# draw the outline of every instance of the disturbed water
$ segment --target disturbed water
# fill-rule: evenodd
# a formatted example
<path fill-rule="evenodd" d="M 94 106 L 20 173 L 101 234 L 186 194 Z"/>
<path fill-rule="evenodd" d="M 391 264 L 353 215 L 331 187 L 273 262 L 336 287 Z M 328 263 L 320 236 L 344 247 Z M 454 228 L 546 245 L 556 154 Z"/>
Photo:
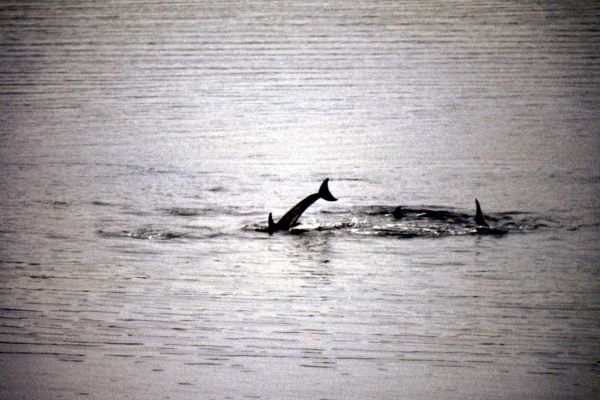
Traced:
<path fill-rule="evenodd" d="M 595 2 L 366 2 L 171 2 L 146 0 L 103 3 L 82 1 L 4 3 L 0 7 L 0 211 L 0 398 L 153 398 L 436 399 L 593 398 L 600 388 L 600 121 L 600 6 Z M 277 219 L 326 179 L 337 202 L 316 201 L 290 232 L 266 233 L 268 212 Z M 491 231 L 476 225 L 474 199 L 478 197 Z"/>

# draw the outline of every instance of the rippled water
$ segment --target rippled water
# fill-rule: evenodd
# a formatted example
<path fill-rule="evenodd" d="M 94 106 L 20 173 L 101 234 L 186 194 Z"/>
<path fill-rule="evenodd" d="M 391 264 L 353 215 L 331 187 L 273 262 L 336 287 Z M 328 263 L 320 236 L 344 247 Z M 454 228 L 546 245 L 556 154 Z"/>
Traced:
<path fill-rule="evenodd" d="M 435 399 L 593 398 L 600 388 L 600 230 L 600 122 L 600 6 L 595 2 L 338 2 L 189 2 L 185 1 L 29 2 L 0 5 L 0 382 L 0 398 L 224 398 Z M 306 211 L 295 231 L 264 233 L 269 211 L 278 218 L 327 178 L 337 203 L 319 201 Z M 478 198 L 489 223 L 503 234 L 476 230 L 474 198 Z M 391 215 L 398 205 L 406 211 L 400 220 Z"/>

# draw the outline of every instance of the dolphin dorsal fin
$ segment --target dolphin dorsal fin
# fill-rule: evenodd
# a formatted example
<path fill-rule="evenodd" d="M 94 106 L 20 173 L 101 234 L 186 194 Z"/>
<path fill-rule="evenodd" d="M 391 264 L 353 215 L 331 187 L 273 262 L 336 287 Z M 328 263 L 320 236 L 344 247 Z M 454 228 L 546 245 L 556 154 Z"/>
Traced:
<path fill-rule="evenodd" d="M 403 215 L 403 211 L 401 206 L 399 206 L 395 208 L 393 212 L 393 217 L 396 219 L 401 219 Z"/>
<path fill-rule="evenodd" d="M 276 230 L 276 225 L 273 220 L 272 214 L 270 211 L 268 218 L 268 233 L 271 234 Z"/>
<path fill-rule="evenodd" d="M 319 196 L 325 200 L 330 201 L 337 201 L 337 197 L 336 199 L 330 192 L 328 186 L 328 178 L 326 178 L 322 183 L 320 187 L 318 192 Z"/>
<path fill-rule="evenodd" d="M 476 207 L 476 212 L 475 221 L 477 225 L 485 226 L 489 226 L 487 222 L 486 222 L 482 212 L 481 209 L 480 205 L 477 199 L 475 199 Z"/>

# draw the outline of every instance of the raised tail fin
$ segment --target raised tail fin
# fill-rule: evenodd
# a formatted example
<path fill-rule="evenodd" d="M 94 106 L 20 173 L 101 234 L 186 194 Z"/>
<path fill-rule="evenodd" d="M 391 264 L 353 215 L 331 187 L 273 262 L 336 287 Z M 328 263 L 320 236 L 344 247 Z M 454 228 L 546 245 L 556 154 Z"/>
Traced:
<path fill-rule="evenodd" d="M 330 192 L 328 186 L 328 178 L 324 180 L 319 189 L 319 196 L 325 200 L 330 201 L 337 201 L 337 197 L 336 199 Z"/>
<path fill-rule="evenodd" d="M 489 226 L 484 217 L 482 213 L 480 205 L 477 199 L 475 199 L 476 207 L 476 212 L 475 221 L 477 225 L 484 226 Z"/>

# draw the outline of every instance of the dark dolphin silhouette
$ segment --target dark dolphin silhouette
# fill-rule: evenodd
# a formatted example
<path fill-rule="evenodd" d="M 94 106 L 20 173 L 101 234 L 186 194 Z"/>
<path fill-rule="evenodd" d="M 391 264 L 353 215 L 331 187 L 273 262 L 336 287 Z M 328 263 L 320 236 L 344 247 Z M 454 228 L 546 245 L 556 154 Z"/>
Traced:
<path fill-rule="evenodd" d="M 301 201 L 292 208 L 275 224 L 272 217 L 272 213 L 269 213 L 268 220 L 268 230 L 269 234 L 279 230 L 287 230 L 292 227 L 298 225 L 298 220 L 302 213 L 311 205 L 320 198 L 321 198 L 327 201 L 338 201 L 330 192 L 328 186 L 328 178 L 322 182 L 318 192 L 310 195 Z"/>
<path fill-rule="evenodd" d="M 478 234 L 500 235 L 504 235 L 508 232 L 505 228 L 494 226 L 490 226 L 485 219 L 481 210 L 480 204 L 477 199 L 475 199 L 476 207 L 476 212 L 475 221 L 476 225 L 475 229 Z"/>
<path fill-rule="evenodd" d="M 475 199 L 476 207 L 476 212 L 475 221 L 478 226 L 489 227 L 489 225 L 486 221 L 482 213 L 480 205 L 477 199 Z"/>
<path fill-rule="evenodd" d="M 467 225 L 472 226 L 468 223 L 473 219 L 467 214 L 457 213 L 452 211 L 415 208 L 403 208 L 399 206 L 394 209 L 392 214 L 395 219 L 406 219 L 412 221 L 424 219 L 428 220 L 437 221 L 444 223 L 454 223 L 465 226 Z M 474 228 L 476 233 L 483 234 L 501 235 L 507 233 L 507 230 L 501 227 L 491 226 L 483 215 L 479 201 L 475 198 L 476 212 L 474 219 L 475 224 Z"/>
<path fill-rule="evenodd" d="M 463 216 L 454 212 L 446 210 L 440 210 L 421 208 L 409 208 L 403 209 L 402 206 L 397 206 L 392 213 L 392 214 L 395 219 L 401 219 L 405 218 L 416 219 L 427 219 L 440 221 L 444 221 L 448 222 L 458 218 L 462 218 Z"/>

